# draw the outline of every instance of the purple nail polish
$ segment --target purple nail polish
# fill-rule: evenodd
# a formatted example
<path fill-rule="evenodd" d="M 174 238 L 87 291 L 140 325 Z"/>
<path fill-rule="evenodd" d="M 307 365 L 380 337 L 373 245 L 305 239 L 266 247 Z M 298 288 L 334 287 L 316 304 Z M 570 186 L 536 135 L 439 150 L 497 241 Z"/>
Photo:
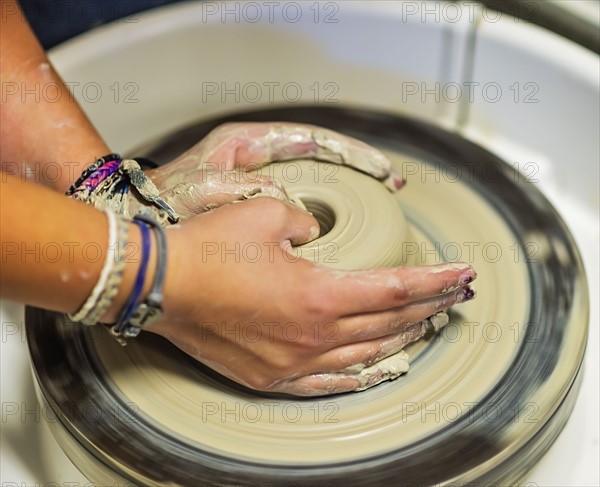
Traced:
<path fill-rule="evenodd" d="M 464 286 L 472 282 L 473 282 L 474 278 L 475 278 L 474 274 L 470 271 L 468 271 L 461 276 L 460 280 L 460 284 Z"/>
<path fill-rule="evenodd" d="M 394 181 L 394 185 L 396 189 L 400 189 L 404 186 L 406 185 L 406 179 L 404 178 L 395 177 Z"/>
<path fill-rule="evenodd" d="M 463 293 L 463 297 L 462 301 L 466 301 L 472 299 L 475 295 L 475 291 L 471 288 L 468 286 L 464 288 Z"/>

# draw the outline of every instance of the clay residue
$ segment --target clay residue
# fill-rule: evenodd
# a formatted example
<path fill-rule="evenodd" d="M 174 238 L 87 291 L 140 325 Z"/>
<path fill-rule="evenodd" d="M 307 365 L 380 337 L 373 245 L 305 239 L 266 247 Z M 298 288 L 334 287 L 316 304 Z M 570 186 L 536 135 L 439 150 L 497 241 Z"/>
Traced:
<path fill-rule="evenodd" d="M 350 377 L 358 381 L 359 385 L 353 392 L 360 392 L 372 387 L 382 382 L 395 379 L 408 371 L 410 367 L 409 363 L 410 359 L 409 355 L 403 350 L 399 350 L 369 366 L 362 363 L 352 365 L 334 374 L 324 374 L 323 378 L 338 378 L 342 376 Z M 432 332 L 436 333 L 449 323 L 449 317 L 446 312 L 441 311 L 418 323 L 412 326 L 410 336 L 402 346 L 406 345 L 420 339 L 428 333 Z"/>

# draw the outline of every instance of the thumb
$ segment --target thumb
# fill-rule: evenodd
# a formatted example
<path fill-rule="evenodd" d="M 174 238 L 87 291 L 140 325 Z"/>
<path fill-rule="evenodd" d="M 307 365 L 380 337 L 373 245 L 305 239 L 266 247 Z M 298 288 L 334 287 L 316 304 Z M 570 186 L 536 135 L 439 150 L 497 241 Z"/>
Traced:
<path fill-rule="evenodd" d="M 259 197 L 244 202 L 239 206 L 244 206 L 248 213 L 260 228 L 268 229 L 271 238 L 276 240 L 285 247 L 290 245 L 300 245 L 308 242 L 318 237 L 320 232 L 319 223 L 312 214 L 290 202 L 280 201 L 272 198 L 264 197 Z"/>
<path fill-rule="evenodd" d="M 290 214 L 289 225 L 287 226 L 286 239 L 293 245 L 300 245 L 311 241 L 319 237 L 320 233 L 320 227 L 318 222 L 312 214 L 305 210 L 291 203 L 286 203 L 285 204 Z"/>

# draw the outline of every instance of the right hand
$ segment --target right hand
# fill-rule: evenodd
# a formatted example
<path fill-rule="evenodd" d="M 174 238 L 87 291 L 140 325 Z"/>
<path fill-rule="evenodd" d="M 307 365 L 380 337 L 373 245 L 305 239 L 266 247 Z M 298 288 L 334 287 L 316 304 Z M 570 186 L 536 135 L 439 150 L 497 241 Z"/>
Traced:
<path fill-rule="evenodd" d="M 163 319 L 147 328 L 165 337 L 191 356 L 227 377 L 256 390 L 287 393 L 297 395 L 325 395 L 358 389 L 361 383 L 351 373 L 337 372 L 356 364 L 372 364 L 400 350 L 407 342 L 407 327 L 474 295 L 467 284 L 475 278 L 475 271 L 467 264 L 456 264 L 361 271 L 342 271 L 332 270 L 299 258 L 290 252 L 291 246 L 304 243 L 318 236 L 318 223 L 311 214 L 273 198 L 260 198 L 220 207 L 168 228 L 169 256 Z"/>

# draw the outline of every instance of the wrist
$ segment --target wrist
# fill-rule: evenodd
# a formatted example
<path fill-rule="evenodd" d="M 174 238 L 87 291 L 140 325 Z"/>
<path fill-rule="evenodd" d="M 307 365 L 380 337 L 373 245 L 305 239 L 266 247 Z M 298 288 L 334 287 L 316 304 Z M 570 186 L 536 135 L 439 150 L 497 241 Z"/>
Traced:
<path fill-rule="evenodd" d="M 128 224 L 129 238 L 124 250 L 124 267 L 122 280 L 117 293 L 111 304 L 104 314 L 100 318 L 100 322 L 105 323 L 115 323 L 119 318 L 122 311 L 128 302 L 134 290 L 136 280 L 142 264 L 142 235 L 139 226 L 130 222 Z M 156 244 L 154 232 L 150 232 L 150 248 L 145 278 L 139 302 L 144 300 L 148 295 L 151 289 L 156 267 Z"/>
<path fill-rule="evenodd" d="M 180 228 L 171 226 L 164 229 L 167 242 L 167 263 L 163 291 L 164 298 L 162 307 L 163 313 L 161 318 L 147 327 L 146 330 L 163 335 L 163 330 L 167 330 L 171 326 L 173 321 L 178 320 L 176 316 L 181 310 L 179 306 L 181 302 L 178 298 L 186 290 L 181 283 L 190 282 L 183 274 L 190 264 L 186 259 L 184 249 L 180 245 Z"/>
<path fill-rule="evenodd" d="M 76 152 L 76 156 L 63 155 L 57 163 L 59 166 L 59 177 L 52 181 L 50 185 L 53 189 L 64 194 L 69 188 L 81 175 L 85 170 L 99 158 L 111 152 L 107 145 L 100 139 L 91 141 Z"/>

